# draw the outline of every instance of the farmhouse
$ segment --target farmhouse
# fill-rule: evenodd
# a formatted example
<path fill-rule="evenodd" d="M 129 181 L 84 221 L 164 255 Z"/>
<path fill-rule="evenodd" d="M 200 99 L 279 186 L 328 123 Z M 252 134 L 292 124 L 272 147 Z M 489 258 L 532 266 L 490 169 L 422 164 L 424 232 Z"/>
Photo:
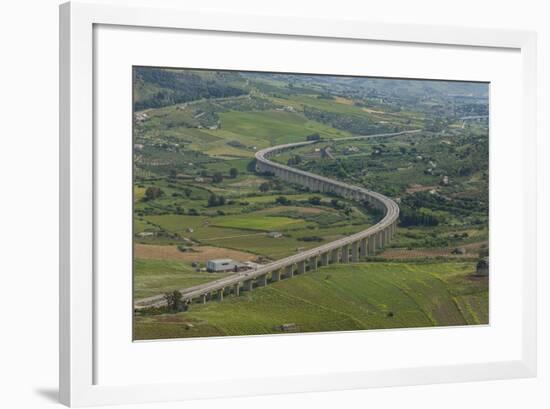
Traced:
<path fill-rule="evenodd" d="M 283 236 L 283 234 L 279 232 L 275 231 L 271 231 L 273 232 L 269 232 L 268 235 L 271 238 L 279 238 Z"/>
<path fill-rule="evenodd" d="M 206 266 L 208 272 L 219 272 L 236 271 L 240 267 L 240 263 L 237 262 L 231 259 L 215 259 L 211 260 L 208 260 Z"/>

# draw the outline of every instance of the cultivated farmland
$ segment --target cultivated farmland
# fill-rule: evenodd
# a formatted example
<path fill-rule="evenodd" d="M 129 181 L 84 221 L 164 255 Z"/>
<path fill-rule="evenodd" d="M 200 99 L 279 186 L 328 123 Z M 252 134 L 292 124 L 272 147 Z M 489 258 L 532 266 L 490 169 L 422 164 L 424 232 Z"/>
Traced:
<path fill-rule="evenodd" d="M 488 104 L 486 84 L 478 83 L 189 70 L 140 67 L 134 71 L 134 300 L 181 290 L 227 277 L 231 272 L 206 272 L 208 260 L 230 259 L 241 268 L 252 269 L 364 231 L 384 218 L 383 212 L 369 204 L 329 192 L 322 193 L 258 170 L 254 156 L 259 150 L 283 144 L 310 141 L 316 142 L 278 153 L 269 160 L 386 195 L 400 206 L 399 225 L 390 243 L 370 254 L 366 262 L 343 265 L 335 264 L 216 302 L 186 304 L 185 311 L 165 307 L 135 310 L 135 338 L 140 339 L 257 334 L 483 324 L 488 322 L 488 278 L 477 273 L 478 262 L 488 262 L 489 237 L 488 222 Z"/>

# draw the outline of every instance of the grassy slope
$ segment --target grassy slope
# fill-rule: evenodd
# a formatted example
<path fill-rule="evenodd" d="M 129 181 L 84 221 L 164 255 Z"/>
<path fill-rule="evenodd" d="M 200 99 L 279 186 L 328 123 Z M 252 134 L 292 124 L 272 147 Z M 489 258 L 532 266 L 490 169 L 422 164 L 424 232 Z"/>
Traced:
<path fill-rule="evenodd" d="M 227 296 L 223 303 L 213 302 L 204 305 L 194 304 L 189 311 L 182 314 L 136 318 L 136 338 L 141 339 L 207 336 L 267 334 L 280 332 L 275 328 L 284 323 L 296 323 L 302 332 L 369 329 L 484 324 L 488 323 L 488 293 L 487 280 L 468 277 L 474 270 L 474 263 L 455 262 L 418 264 L 408 263 L 378 263 L 332 266 L 258 289 L 237 298 Z M 393 313 L 393 317 L 388 316 L 389 311 Z"/>
<path fill-rule="evenodd" d="M 137 299 L 155 295 L 181 288 L 197 285 L 223 277 L 224 273 L 212 274 L 201 272 L 195 272 L 195 269 L 188 265 L 175 261 L 147 260 L 134 260 L 134 295 Z"/>

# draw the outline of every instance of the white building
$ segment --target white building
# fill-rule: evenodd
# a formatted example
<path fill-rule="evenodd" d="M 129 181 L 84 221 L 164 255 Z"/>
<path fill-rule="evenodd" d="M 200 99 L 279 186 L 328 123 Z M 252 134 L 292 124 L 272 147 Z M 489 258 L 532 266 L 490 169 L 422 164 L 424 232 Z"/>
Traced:
<path fill-rule="evenodd" d="M 233 271 L 239 268 L 240 264 L 232 259 L 215 259 L 211 260 L 208 260 L 206 264 L 207 271 L 212 272 L 218 272 Z"/>

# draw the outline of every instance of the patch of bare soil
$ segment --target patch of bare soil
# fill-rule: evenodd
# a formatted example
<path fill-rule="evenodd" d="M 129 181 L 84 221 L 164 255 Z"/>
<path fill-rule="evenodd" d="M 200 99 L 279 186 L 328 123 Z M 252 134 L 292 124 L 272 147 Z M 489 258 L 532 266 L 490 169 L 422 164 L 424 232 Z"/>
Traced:
<path fill-rule="evenodd" d="M 383 111 L 377 110 L 376 110 L 368 108 L 362 108 L 362 110 L 369 113 L 382 114 L 386 114 L 388 113 Z"/>
<path fill-rule="evenodd" d="M 407 194 L 408 193 L 413 193 L 427 191 L 433 190 L 438 188 L 438 186 L 434 185 L 426 185 L 414 184 L 410 186 L 406 189 Z"/>
<path fill-rule="evenodd" d="M 353 105 L 354 103 L 354 101 L 349 99 L 337 96 L 333 98 L 335 99 L 335 101 L 342 104 L 347 105 Z"/>
<path fill-rule="evenodd" d="M 170 260 L 189 262 L 204 262 L 211 259 L 224 258 L 229 258 L 241 262 L 255 260 L 257 255 L 241 251 L 210 246 L 201 246 L 193 247 L 193 251 L 182 252 L 175 246 L 135 244 L 134 247 L 135 257 L 139 259 Z"/>

